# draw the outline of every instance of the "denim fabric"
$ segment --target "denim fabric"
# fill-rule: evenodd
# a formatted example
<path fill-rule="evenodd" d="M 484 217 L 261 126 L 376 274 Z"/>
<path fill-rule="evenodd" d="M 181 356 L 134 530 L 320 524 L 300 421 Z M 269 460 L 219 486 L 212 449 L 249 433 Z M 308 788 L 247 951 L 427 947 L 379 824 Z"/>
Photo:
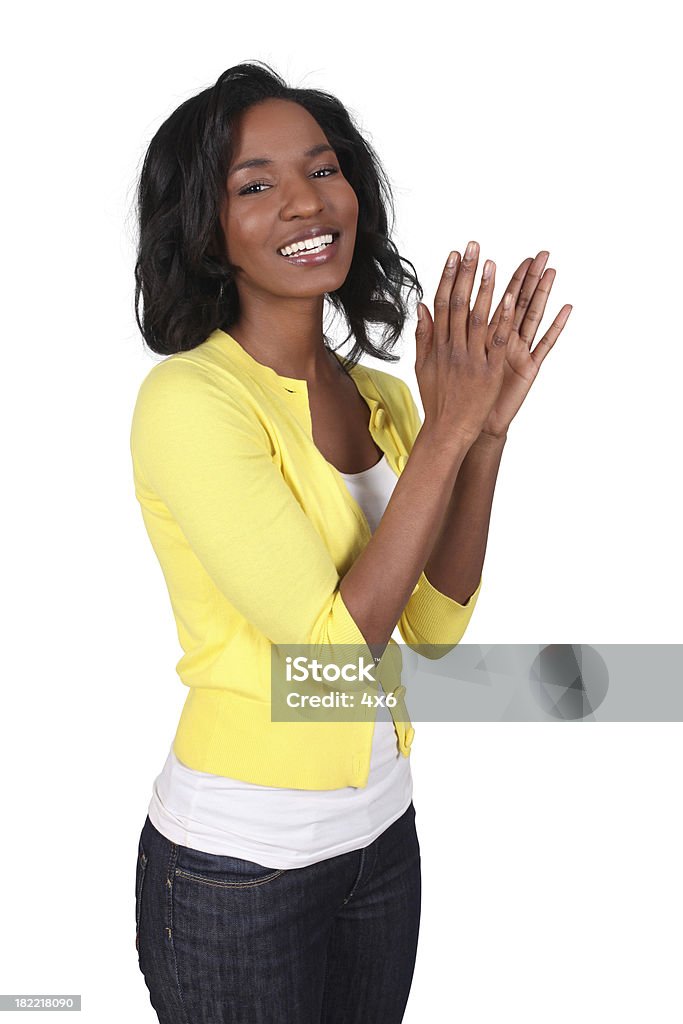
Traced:
<path fill-rule="evenodd" d="M 369 846 L 296 869 L 276 869 L 243 859 L 201 852 L 166 840 L 147 818 L 140 835 L 135 884 L 136 944 L 141 970 L 161 1024 L 401 1024 L 414 973 L 421 909 L 421 865 L 413 802 L 404 813 Z"/>

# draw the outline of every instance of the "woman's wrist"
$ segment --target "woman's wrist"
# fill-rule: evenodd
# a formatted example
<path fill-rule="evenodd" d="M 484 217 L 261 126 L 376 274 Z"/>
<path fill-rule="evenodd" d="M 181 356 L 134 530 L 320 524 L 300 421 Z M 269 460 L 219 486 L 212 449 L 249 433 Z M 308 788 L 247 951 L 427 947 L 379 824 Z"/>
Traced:
<path fill-rule="evenodd" d="M 491 434 L 482 430 L 473 443 L 471 447 L 480 450 L 500 451 L 505 445 L 507 438 L 507 431 L 501 435 Z"/>
<path fill-rule="evenodd" d="M 477 439 L 477 435 L 467 435 L 461 432 L 447 429 L 438 423 L 433 424 L 425 421 L 419 431 L 417 440 L 421 438 L 421 444 L 428 446 L 429 450 L 441 453 L 446 457 L 452 457 L 459 463 L 464 459 L 469 449 Z"/>

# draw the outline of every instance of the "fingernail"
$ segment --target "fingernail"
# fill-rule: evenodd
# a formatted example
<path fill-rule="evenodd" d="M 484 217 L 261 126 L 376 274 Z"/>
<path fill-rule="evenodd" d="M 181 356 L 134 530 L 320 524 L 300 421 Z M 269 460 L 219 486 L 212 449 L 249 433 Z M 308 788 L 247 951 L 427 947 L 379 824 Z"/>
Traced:
<path fill-rule="evenodd" d="M 455 264 L 457 259 L 457 252 L 453 250 L 450 254 L 447 260 L 447 265 L 452 268 Z"/>
<path fill-rule="evenodd" d="M 491 275 L 493 268 L 493 262 L 490 260 L 486 260 L 483 270 L 483 279 L 488 279 Z"/>
<path fill-rule="evenodd" d="M 512 300 L 512 294 L 508 292 L 508 293 L 505 294 L 503 305 L 506 310 L 510 307 Z"/>
<path fill-rule="evenodd" d="M 476 251 L 476 242 L 470 241 L 467 246 L 466 253 L 466 258 L 474 258 Z"/>

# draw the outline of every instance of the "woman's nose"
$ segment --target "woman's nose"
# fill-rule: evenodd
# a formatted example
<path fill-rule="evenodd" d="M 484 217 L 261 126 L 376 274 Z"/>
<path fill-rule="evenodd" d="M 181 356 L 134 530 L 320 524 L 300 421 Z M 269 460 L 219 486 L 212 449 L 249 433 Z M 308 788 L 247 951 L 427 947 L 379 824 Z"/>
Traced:
<path fill-rule="evenodd" d="M 284 187 L 283 191 L 285 198 L 283 206 L 291 216 L 292 213 L 304 216 L 316 213 L 324 207 L 324 203 L 314 182 L 307 180 L 299 180 Z"/>

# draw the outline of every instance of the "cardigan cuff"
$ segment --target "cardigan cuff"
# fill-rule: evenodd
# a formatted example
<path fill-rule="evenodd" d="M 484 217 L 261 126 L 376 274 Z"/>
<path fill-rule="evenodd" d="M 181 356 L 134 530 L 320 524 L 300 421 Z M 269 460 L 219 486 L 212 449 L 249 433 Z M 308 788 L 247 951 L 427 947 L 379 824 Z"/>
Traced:
<path fill-rule="evenodd" d="M 435 644 L 453 645 L 459 642 L 465 631 L 477 602 L 482 584 L 482 576 L 475 590 L 464 604 L 459 603 L 433 586 L 423 571 L 419 578 L 417 587 L 409 599 L 402 617 L 402 623 L 406 632 L 406 642 L 417 644 Z"/>

